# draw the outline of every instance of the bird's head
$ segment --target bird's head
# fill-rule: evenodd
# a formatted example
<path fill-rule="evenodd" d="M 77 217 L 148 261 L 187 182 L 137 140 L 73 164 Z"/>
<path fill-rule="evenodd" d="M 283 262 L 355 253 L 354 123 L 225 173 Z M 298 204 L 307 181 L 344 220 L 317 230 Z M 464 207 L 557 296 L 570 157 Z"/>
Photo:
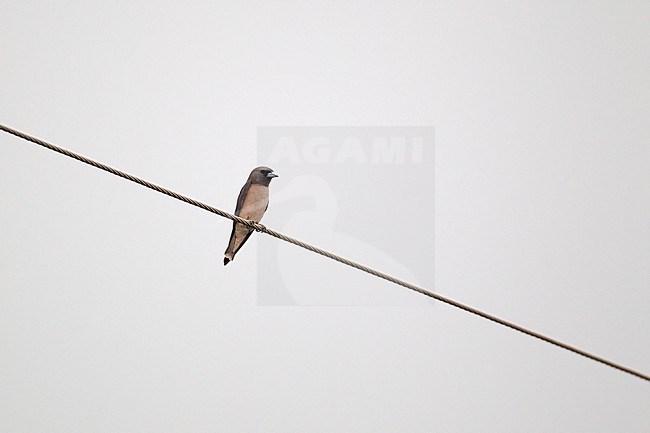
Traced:
<path fill-rule="evenodd" d="M 254 169 L 251 173 L 249 177 L 252 183 L 266 185 L 268 186 L 273 178 L 278 177 L 278 175 L 273 172 L 273 169 L 265 166 L 261 166 Z"/>

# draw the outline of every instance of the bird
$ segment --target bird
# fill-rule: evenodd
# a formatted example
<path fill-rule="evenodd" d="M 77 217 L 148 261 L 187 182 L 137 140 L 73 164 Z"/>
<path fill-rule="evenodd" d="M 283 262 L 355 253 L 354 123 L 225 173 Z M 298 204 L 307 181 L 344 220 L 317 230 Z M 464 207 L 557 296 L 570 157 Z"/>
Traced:
<path fill-rule="evenodd" d="M 235 211 L 235 215 L 254 222 L 259 223 L 268 207 L 269 201 L 269 185 L 272 179 L 279 176 L 270 168 L 263 165 L 252 170 L 247 181 L 242 188 L 238 197 Z M 233 222 L 233 226 L 228 246 L 224 253 L 224 266 L 234 259 L 235 255 L 249 238 L 253 231 L 253 229 L 241 223 Z"/>

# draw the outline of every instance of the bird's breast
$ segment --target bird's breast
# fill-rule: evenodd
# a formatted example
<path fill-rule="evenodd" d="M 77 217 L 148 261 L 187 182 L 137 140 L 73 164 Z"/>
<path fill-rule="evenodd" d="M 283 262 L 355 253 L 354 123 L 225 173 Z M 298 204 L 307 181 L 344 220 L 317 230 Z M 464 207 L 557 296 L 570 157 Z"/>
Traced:
<path fill-rule="evenodd" d="M 263 216 L 267 207 L 269 200 L 269 190 L 268 186 L 254 184 L 250 186 L 245 198 L 240 212 L 240 216 L 247 219 L 259 222 Z"/>

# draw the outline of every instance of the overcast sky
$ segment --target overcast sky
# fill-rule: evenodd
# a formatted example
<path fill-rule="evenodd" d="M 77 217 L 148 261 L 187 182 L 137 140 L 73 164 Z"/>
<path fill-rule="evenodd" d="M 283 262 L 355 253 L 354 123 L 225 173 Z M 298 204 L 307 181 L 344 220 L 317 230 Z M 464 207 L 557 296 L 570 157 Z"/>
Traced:
<path fill-rule="evenodd" d="M 650 93 L 648 52 L 650 3 L 643 1 L 511 1 L 215 2 L 57 2 L 0 0 L 0 122 L 229 211 L 252 167 L 265 163 L 261 127 L 335 126 L 346 127 L 418 126 L 436 132 L 425 142 L 423 166 L 373 167 L 324 161 L 329 180 L 309 173 L 309 167 L 278 158 L 272 166 L 280 176 L 271 183 L 271 205 L 262 223 L 414 280 L 437 292 L 639 370 L 650 373 Z M 231 222 L 3 133 L 0 138 L 0 432 L 156 432 L 217 431 L 244 432 L 650 432 L 650 385 L 643 381 L 316 256 L 256 233 L 227 268 L 221 264 Z M 295 185 L 308 185 L 309 202 L 283 206 Z M 315 210 L 336 209 L 331 217 Z"/>

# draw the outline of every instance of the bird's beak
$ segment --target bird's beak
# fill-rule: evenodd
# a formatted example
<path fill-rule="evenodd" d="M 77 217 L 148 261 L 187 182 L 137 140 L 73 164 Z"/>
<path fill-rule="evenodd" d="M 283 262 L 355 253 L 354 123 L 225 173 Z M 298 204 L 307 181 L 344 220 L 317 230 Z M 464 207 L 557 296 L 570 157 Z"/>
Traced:
<path fill-rule="evenodd" d="M 272 172 L 270 172 L 265 176 L 268 178 L 273 178 L 278 177 L 278 175 Z"/>

